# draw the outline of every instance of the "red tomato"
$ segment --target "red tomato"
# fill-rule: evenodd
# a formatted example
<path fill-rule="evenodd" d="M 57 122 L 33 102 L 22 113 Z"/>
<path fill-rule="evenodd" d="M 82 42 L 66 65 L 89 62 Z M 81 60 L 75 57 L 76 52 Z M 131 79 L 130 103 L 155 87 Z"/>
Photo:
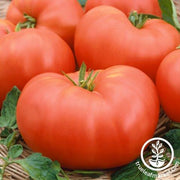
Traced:
<path fill-rule="evenodd" d="M 94 82 L 95 87 L 92 93 L 86 89 L 76 86 L 64 76 L 53 73 L 48 73 L 42 74 L 34 78 L 27 84 L 23 90 L 17 105 L 17 123 L 24 140 L 34 151 L 40 152 L 49 157 L 60 162 L 63 167 L 71 169 L 100 169 L 117 167 L 128 163 L 137 158 L 140 153 L 141 148 L 144 142 L 153 136 L 158 121 L 159 109 L 159 103 L 156 89 L 152 81 L 142 72 L 132 67 L 124 66 L 116 66 L 100 71 Z M 70 74 L 71 78 L 77 82 L 78 77 L 78 73 Z"/>
<path fill-rule="evenodd" d="M 8 20 L 4 20 L 0 19 L 0 38 L 4 36 L 5 35 L 9 34 L 9 33 L 14 31 L 15 30 L 15 26 L 9 21 Z"/>
<path fill-rule="evenodd" d="M 130 12 L 135 10 L 139 13 L 152 14 L 157 16 L 161 16 L 162 15 L 161 12 L 159 5 L 158 0 L 88 0 L 85 7 L 86 11 L 87 11 L 97 6 L 104 5 L 108 5 L 113 6 L 124 12 L 128 17 L 130 13 Z"/>
<path fill-rule="evenodd" d="M 159 95 L 162 106 L 164 109 L 167 115 L 174 121 L 180 122 L 180 50 L 177 50 L 171 53 L 167 56 L 165 58 L 161 64 L 157 72 L 157 75 L 156 82 Z"/>
<path fill-rule="evenodd" d="M 7 19 L 14 23 L 15 24 L 26 21 L 24 17 L 24 13 L 25 13 L 32 17 L 36 19 L 36 23 L 35 24 L 36 28 L 41 29 L 42 29 L 46 28 L 51 30 L 59 35 L 72 47 L 73 45 L 74 33 L 76 25 L 79 21 L 82 15 L 83 15 L 83 11 L 80 5 L 77 0 L 13 0 L 9 7 L 7 15 Z"/>
<path fill-rule="evenodd" d="M 19 32 L 15 32 L 5 36 L 0 39 L 0 80 L 1 84 L 0 93 L 0 106 L 5 97 L 7 93 L 15 84 L 18 88 L 22 89 L 27 81 L 31 79 L 35 75 L 45 72 L 59 72 L 62 70 L 68 72 L 72 72 L 75 70 L 75 66 L 73 54 L 71 50 L 67 44 L 58 36 L 54 33 L 50 31 L 30 29 L 26 29 Z"/>
<path fill-rule="evenodd" d="M 180 42 L 180 38 L 179 33 L 174 27 L 162 20 L 158 19 L 154 19 L 148 20 L 143 27 L 139 29 L 132 25 L 124 13 L 112 7 L 104 6 L 100 6 L 93 9 L 84 15 L 76 29 L 75 40 L 75 51 L 78 63 L 79 65 L 84 61 L 89 68 L 97 69 L 106 68 L 110 66 L 119 64 L 124 65 L 128 65 L 136 67 L 140 69 L 146 73 L 150 77 L 154 80 L 155 78 L 156 72 L 160 63 L 165 56 L 172 51 L 178 46 Z"/>

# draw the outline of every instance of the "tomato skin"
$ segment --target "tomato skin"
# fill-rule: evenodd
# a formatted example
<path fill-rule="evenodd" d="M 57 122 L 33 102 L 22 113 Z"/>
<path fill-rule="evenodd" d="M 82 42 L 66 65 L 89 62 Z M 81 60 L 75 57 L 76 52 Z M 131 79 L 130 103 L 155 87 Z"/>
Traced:
<path fill-rule="evenodd" d="M 155 86 L 151 80 L 142 72 L 132 67 L 124 66 L 115 66 L 99 72 L 95 82 L 95 87 L 93 93 L 87 90 L 73 85 L 67 78 L 61 75 L 53 73 L 47 73 L 37 76 L 28 82 L 23 90 L 17 105 L 17 119 L 18 127 L 25 141 L 32 150 L 43 153 L 46 156 L 59 161 L 64 168 L 75 169 L 103 169 L 117 167 L 128 163 L 137 158 L 140 153 L 141 148 L 144 142 L 153 136 L 158 121 L 159 109 L 159 102 Z M 78 78 L 78 72 L 69 75 L 76 81 Z"/>
<path fill-rule="evenodd" d="M 104 5 L 109 5 L 117 8 L 123 12 L 128 16 L 129 16 L 130 12 L 135 11 L 139 12 L 137 13 L 152 14 L 161 17 L 162 15 L 159 5 L 158 0 L 88 0 L 85 7 L 86 12 L 93 8 L 97 6 Z"/>
<path fill-rule="evenodd" d="M 118 10 L 112 7 L 104 6 L 100 6 L 93 9 L 84 15 L 77 27 L 75 35 L 75 52 L 79 66 L 83 61 L 91 68 L 96 69 L 106 68 L 113 65 L 128 65 L 133 66 L 138 68 L 144 72 L 150 77 L 154 80 L 156 75 L 157 70 L 160 63 L 167 54 L 174 50 L 178 46 L 180 42 L 180 38 L 179 33 L 174 27 L 160 19 L 156 19 L 148 20 L 143 27 L 144 28 L 139 29 L 133 26 L 125 15 L 125 14 Z"/>
<path fill-rule="evenodd" d="M 60 36 L 72 47 L 73 47 L 73 43 L 74 35 L 75 28 L 80 19 L 83 14 L 83 10 L 77 0 L 24 0 L 13 0 L 8 10 L 7 15 L 7 19 L 11 21 L 12 23 L 16 24 L 20 22 L 24 22 L 25 20 L 23 15 L 26 13 L 31 16 L 35 18 L 36 18 L 37 22 L 36 28 L 41 29 L 47 28 L 47 29 L 51 30 L 56 33 Z"/>
<path fill-rule="evenodd" d="M 14 31 L 15 30 L 15 26 L 9 21 L 8 20 L 0 19 L 0 38 L 3 37 L 3 36 L 8 34 Z"/>
<path fill-rule="evenodd" d="M 5 36 L 0 39 L 0 80 L 1 84 L 0 93 L 0 106 L 6 95 L 15 84 L 18 88 L 22 89 L 27 82 L 34 76 L 41 73 L 46 72 L 61 72 L 61 70 L 68 72 L 72 72 L 75 71 L 75 64 L 73 54 L 71 50 L 67 44 L 58 36 L 54 33 L 50 31 L 30 29 L 26 29 L 18 32 L 11 33 Z"/>
<path fill-rule="evenodd" d="M 165 58 L 162 62 L 157 72 L 156 83 L 160 99 L 162 106 L 166 113 L 170 118 L 172 120 L 178 122 L 180 122 L 180 76 L 180 50 L 175 50 L 177 51 L 174 51 L 165 57 Z"/>

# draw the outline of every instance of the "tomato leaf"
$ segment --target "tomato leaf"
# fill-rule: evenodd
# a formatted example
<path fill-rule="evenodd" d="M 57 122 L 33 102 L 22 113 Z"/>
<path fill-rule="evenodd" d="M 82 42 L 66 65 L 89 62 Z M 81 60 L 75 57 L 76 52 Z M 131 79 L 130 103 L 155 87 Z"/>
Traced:
<path fill-rule="evenodd" d="M 180 31 L 180 23 L 179 23 L 177 14 L 176 7 L 174 4 L 173 0 L 158 0 L 162 13 L 162 16 L 165 21 L 172 25 L 179 31 Z"/>
<path fill-rule="evenodd" d="M 0 137 L 5 138 L 7 138 L 12 132 L 9 128 L 5 128 L 1 131 L 0 136 Z"/>
<path fill-rule="evenodd" d="M 16 132 L 14 132 L 10 134 L 9 133 L 8 137 L 0 140 L 0 144 L 3 144 L 4 145 L 9 149 L 11 145 L 12 145 L 16 142 L 15 141 Z"/>
<path fill-rule="evenodd" d="M 79 174 L 83 176 L 94 178 L 97 178 L 103 175 L 105 173 L 102 171 L 86 171 L 80 170 L 76 170 L 71 172 L 73 174 Z"/>
<path fill-rule="evenodd" d="M 149 170 L 150 169 L 145 168 L 145 167 L 139 158 L 137 160 L 131 163 L 126 166 L 123 167 L 111 175 L 111 180 L 125 180 L 129 179 L 134 180 L 155 180 L 157 175 L 157 172 Z M 152 176 L 151 177 L 146 175 L 137 168 L 142 167 L 147 173 L 152 174 L 154 175 Z M 139 163 L 140 166 L 139 167 L 135 164 L 138 163 Z"/>
<path fill-rule="evenodd" d="M 78 0 L 82 7 L 84 7 L 86 3 L 87 0 Z"/>
<path fill-rule="evenodd" d="M 176 164 L 180 165 L 180 158 L 177 158 L 173 160 L 173 165 L 177 165 Z"/>
<path fill-rule="evenodd" d="M 0 171 L 0 179 L 3 179 L 3 172 L 1 168 Z"/>
<path fill-rule="evenodd" d="M 23 149 L 22 145 L 18 144 L 11 146 L 8 152 L 8 157 L 12 159 L 14 159 L 18 157 L 22 154 L 23 150 Z"/>
<path fill-rule="evenodd" d="M 176 158 L 180 158 L 180 129 L 174 129 L 172 130 L 171 130 L 164 135 L 163 138 L 167 140 L 173 147 L 174 151 L 174 154 Z"/>
<path fill-rule="evenodd" d="M 17 163 L 22 166 L 24 170 L 28 173 L 31 178 L 37 180 L 59 180 L 58 175 L 60 171 L 60 166 L 58 162 L 54 162 L 49 159 L 50 158 L 44 157 L 39 153 L 35 153 L 31 155 L 24 159 L 18 160 L 13 161 L 16 163 Z"/>
<path fill-rule="evenodd" d="M 165 139 L 173 146 L 175 159 L 174 158 L 173 163 L 174 165 L 179 164 L 180 166 L 180 140 L 179 142 L 180 138 L 180 129 L 175 129 L 171 130 L 164 135 L 163 138 Z M 170 149 L 171 148 L 167 147 L 167 150 L 170 151 Z"/>
<path fill-rule="evenodd" d="M 16 87 L 13 87 L 13 88 L 7 95 L 5 100 L 4 100 L 1 112 L 0 123 L 0 127 L 6 127 L 14 129 L 17 128 L 16 119 L 16 108 L 17 102 L 19 98 L 20 94 L 20 90 Z"/>

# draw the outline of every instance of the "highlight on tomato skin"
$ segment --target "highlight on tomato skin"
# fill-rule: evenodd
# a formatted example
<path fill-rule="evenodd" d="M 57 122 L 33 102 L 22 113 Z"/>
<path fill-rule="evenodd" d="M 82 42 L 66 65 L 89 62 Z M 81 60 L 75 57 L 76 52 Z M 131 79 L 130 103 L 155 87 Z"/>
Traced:
<path fill-rule="evenodd" d="M 58 160 L 64 168 L 73 169 L 104 169 L 122 166 L 134 160 L 139 156 L 142 145 L 153 136 L 159 117 L 159 102 L 156 89 L 154 84 L 149 77 L 139 70 L 135 68 L 126 66 L 115 66 L 99 71 L 92 82 L 91 80 L 85 85 L 85 84 L 91 72 L 85 74 L 84 68 L 81 68 L 80 72 L 71 73 L 64 76 L 56 73 L 47 73 L 36 76 L 27 83 L 21 94 L 17 107 L 17 119 L 18 127 L 24 140 L 31 149 L 36 152 L 40 152 L 44 155 L 54 160 Z M 88 88 L 91 83 L 93 86 L 93 90 Z M 96 73 L 92 72 L 90 80 Z"/>
<path fill-rule="evenodd" d="M 159 6 L 158 0 L 100 0 L 102 1 L 96 0 L 87 0 L 85 8 L 86 13 L 87 12 L 91 9 L 98 6 L 103 5 L 109 5 L 114 7 L 120 10 L 126 14 L 128 17 L 132 11 L 137 11 L 138 13 L 149 14 L 155 15 L 159 17 L 163 16 L 162 15 L 161 10 Z"/>
<path fill-rule="evenodd" d="M 162 106 L 165 112 L 169 117 L 172 120 L 180 123 L 180 110 L 179 112 L 180 106 L 180 68 L 179 70 L 180 64 L 180 49 L 175 51 L 174 51 L 165 57 L 161 64 L 160 65 L 158 71 L 157 70 L 156 84 L 158 92 Z"/>

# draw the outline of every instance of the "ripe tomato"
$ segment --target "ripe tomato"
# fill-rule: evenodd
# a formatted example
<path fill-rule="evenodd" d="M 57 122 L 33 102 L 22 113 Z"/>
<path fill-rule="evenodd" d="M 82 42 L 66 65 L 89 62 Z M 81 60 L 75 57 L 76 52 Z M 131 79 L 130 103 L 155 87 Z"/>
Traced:
<path fill-rule="evenodd" d="M 11 21 L 12 23 L 17 24 L 20 22 L 24 22 L 28 20 L 30 21 L 27 21 L 31 24 L 30 27 L 33 23 L 33 20 L 31 18 L 33 17 L 35 20 L 34 24 L 36 28 L 41 29 L 46 28 L 51 30 L 59 35 L 72 47 L 73 45 L 74 33 L 76 25 L 79 21 L 82 15 L 83 15 L 83 11 L 80 5 L 77 0 L 13 0 L 8 10 L 7 15 L 7 19 Z M 26 19 L 25 20 L 24 16 L 25 13 L 32 17 Z"/>
<path fill-rule="evenodd" d="M 130 12 L 135 10 L 139 13 L 152 14 L 157 16 L 161 16 L 161 11 L 159 5 L 158 0 L 88 0 L 85 7 L 86 11 L 86 12 L 91 9 L 97 6 L 104 5 L 108 5 L 113 6 L 124 12 L 127 16 L 131 13 Z"/>
<path fill-rule="evenodd" d="M 136 68 L 125 66 L 115 66 L 99 72 L 94 82 L 95 87 L 92 92 L 75 85 L 64 76 L 53 73 L 47 73 L 39 75 L 28 82 L 23 90 L 17 105 L 17 123 L 24 140 L 34 151 L 40 152 L 49 157 L 60 162 L 63 167 L 71 169 L 100 169 L 117 167 L 128 163 L 138 157 L 142 146 L 144 142 L 153 136 L 158 121 L 159 109 L 159 102 L 155 86 L 151 80 L 142 72 Z M 73 80 L 77 82 L 78 78 L 78 73 L 69 74 Z"/>
<path fill-rule="evenodd" d="M 180 42 L 180 38 L 179 33 L 174 27 L 164 21 L 159 19 L 155 19 L 147 20 L 143 27 L 139 29 L 132 25 L 124 13 L 112 7 L 104 6 L 100 6 L 93 9 L 84 15 L 76 29 L 75 40 L 75 51 L 78 63 L 79 65 L 84 61 L 88 67 L 95 69 L 107 68 L 107 67 L 120 64 L 123 65 L 128 65 L 136 67 L 140 69 L 144 72 L 155 81 L 156 72 L 160 63 L 165 56 L 172 51 L 178 46 Z"/>
<path fill-rule="evenodd" d="M 180 122 L 180 50 L 177 50 L 171 53 L 167 56 L 165 58 L 162 62 L 157 72 L 157 75 L 156 82 L 159 95 L 162 106 L 164 109 L 167 115 L 174 121 Z"/>
<path fill-rule="evenodd" d="M 68 72 L 72 72 L 75 70 L 75 66 L 73 54 L 71 50 L 67 44 L 58 36 L 54 33 L 50 31 L 44 30 L 27 29 L 19 32 L 14 32 L 9 34 L 5 36 L 0 39 L 0 80 L 1 84 L 0 93 L 0 106 L 5 97 L 7 93 L 15 84 L 18 88 L 22 89 L 28 80 L 30 80 L 34 76 L 41 73 L 46 72 L 59 72 L 62 70 Z"/>
<path fill-rule="evenodd" d="M 15 30 L 15 26 L 9 21 L 8 20 L 4 20 L 0 19 L 0 38 L 4 36 L 5 35 L 9 34 L 9 33 L 14 31 Z"/>

